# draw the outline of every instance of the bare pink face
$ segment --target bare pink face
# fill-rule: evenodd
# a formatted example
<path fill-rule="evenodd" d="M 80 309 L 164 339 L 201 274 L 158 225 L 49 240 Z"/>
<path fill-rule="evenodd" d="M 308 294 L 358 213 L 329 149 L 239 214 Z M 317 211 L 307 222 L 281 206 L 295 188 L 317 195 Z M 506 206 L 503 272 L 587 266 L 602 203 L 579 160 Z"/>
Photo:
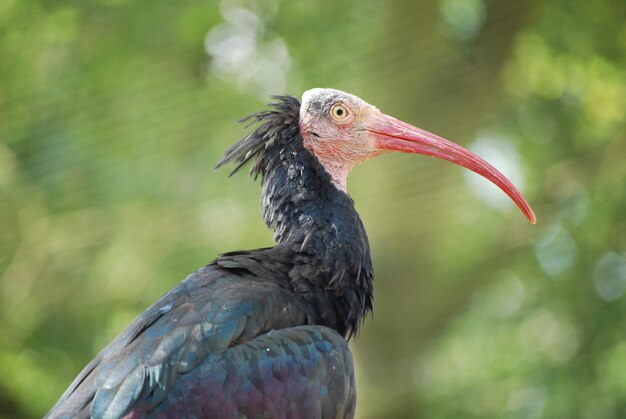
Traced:
<path fill-rule="evenodd" d="M 371 120 L 374 115 L 381 113 L 378 109 L 359 98 L 350 94 L 330 89 L 317 89 L 307 90 L 303 95 L 300 116 L 300 131 L 305 147 L 315 156 L 330 175 L 335 185 L 345 192 L 347 188 L 347 175 L 354 166 L 364 161 L 386 152 L 375 147 L 374 139 L 365 128 L 365 122 Z"/>
<path fill-rule="evenodd" d="M 381 154 L 392 151 L 421 154 L 443 159 L 465 167 L 483 176 L 502 189 L 518 206 L 531 223 L 535 224 L 536 218 L 531 207 L 522 195 L 508 179 L 483 159 L 451 141 L 445 139 L 384 114 L 375 107 L 355 96 L 338 90 L 317 88 L 306 91 L 303 95 L 300 113 L 300 131 L 305 148 L 315 156 L 330 175 L 334 184 L 342 191 L 347 192 L 347 175 L 355 165 Z"/>

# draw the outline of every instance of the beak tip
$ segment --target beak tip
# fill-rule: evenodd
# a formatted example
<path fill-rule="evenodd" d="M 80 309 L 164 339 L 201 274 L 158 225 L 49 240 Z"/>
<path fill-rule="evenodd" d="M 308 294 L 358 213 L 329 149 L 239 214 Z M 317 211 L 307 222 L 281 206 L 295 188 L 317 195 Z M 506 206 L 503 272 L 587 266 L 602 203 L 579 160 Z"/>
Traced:
<path fill-rule="evenodd" d="M 537 222 L 537 218 L 532 208 L 528 207 L 528 212 L 525 214 L 529 221 L 531 225 L 535 225 Z"/>

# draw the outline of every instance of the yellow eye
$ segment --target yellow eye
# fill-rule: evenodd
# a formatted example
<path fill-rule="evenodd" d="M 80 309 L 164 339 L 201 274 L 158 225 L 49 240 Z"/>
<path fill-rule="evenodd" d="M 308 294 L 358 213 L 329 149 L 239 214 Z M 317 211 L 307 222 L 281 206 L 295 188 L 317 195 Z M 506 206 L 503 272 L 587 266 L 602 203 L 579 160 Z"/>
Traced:
<path fill-rule="evenodd" d="M 341 104 L 335 104 L 331 109 L 331 114 L 334 120 L 338 121 L 342 121 L 346 119 L 349 115 L 348 109 L 343 105 Z"/>

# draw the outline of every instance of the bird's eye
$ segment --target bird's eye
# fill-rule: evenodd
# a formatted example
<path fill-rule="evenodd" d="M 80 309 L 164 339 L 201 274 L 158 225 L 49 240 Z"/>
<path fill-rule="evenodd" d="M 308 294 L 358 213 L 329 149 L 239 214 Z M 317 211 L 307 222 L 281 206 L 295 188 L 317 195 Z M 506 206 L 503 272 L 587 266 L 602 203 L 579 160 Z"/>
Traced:
<path fill-rule="evenodd" d="M 342 121 L 346 119 L 348 117 L 349 113 L 347 109 L 344 105 L 340 104 L 337 104 L 333 106 L 331 110 L 331 114 L 334 120 L 338 121 Z"/>

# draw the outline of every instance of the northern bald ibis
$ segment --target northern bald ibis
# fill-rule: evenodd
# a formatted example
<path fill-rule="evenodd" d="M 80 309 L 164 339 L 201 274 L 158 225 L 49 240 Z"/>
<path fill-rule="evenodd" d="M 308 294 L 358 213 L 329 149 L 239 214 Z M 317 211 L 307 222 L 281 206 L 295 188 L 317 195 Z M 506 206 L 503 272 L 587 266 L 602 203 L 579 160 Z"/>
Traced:
<path fill-rule="evenodd" d="M 447 160 L 477 172 L 501 188 L 516 203 L 532 224 L 536 219 L 531 208 L 517 189 L 498 171 L 481 158 L 454 143 L 386 115 L 358 97 L 337 90 L 316 88 L 303 93 L 302 104 L 292 96 L 275 96 L 270 108 L 243 119 L 257 127 L 228 150 L 218 167 L 234 161 L 235 172 L 251 160 L 251 175 L 262 178 L 263 221 L 274 231 L 275 247 L 226 253 L 189 276 L 140 315 L 84 368 L 48 414 L 48 418 L 75 417 L 112 418 L 125 417 L 194 418 L 349 418 L 354 416 L 356 397 L 353 363 L 347 340 L 359 329 L 365 316 L 372 310 L 373 273 L 367 234 L 347 192 L 346 179 L 352 166 L 389 151 L 423 154 Z"/>

